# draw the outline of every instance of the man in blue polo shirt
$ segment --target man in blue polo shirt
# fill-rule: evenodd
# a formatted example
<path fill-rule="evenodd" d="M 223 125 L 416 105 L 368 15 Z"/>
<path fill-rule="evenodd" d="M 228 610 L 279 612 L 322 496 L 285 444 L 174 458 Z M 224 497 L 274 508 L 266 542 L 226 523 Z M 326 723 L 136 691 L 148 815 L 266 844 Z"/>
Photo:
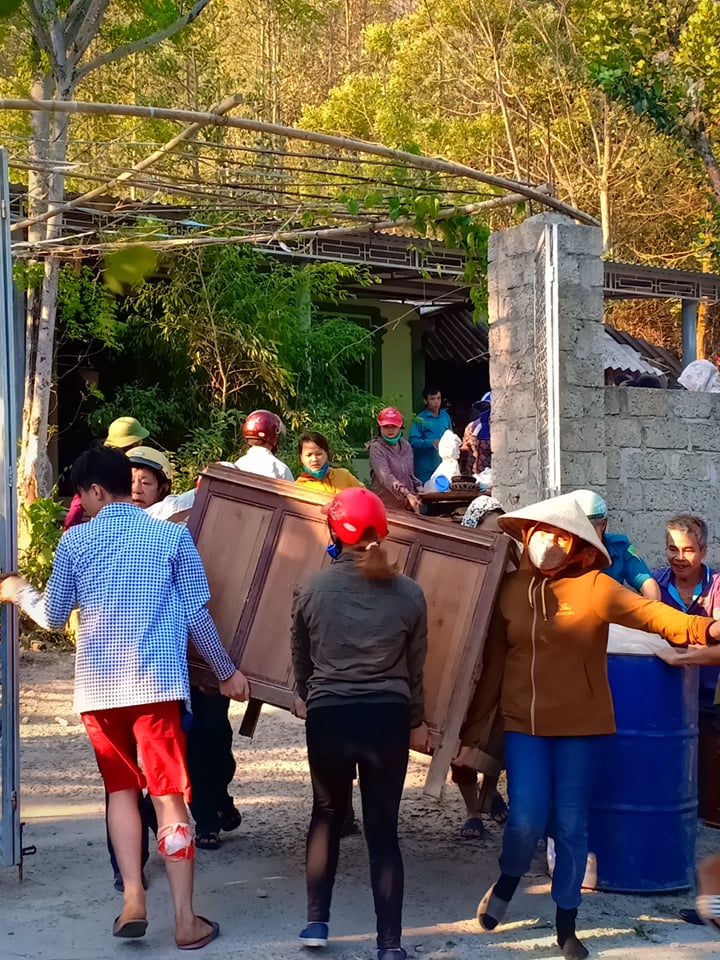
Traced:
<path fill-rule="evenodd" d="M 423 397 L 425 408 L 416 415 L 408 437 L 414 453 L 415 475 L 423 484 L 427 482 L 439 464 L 441 459 L 437 449 L 439 441 L 445 431 L 453 429 L 450 417 L 446 410 L 442 409 L 442 392 L 437 386 L 424 386 Z"/>
<path fill-rule="evenodd" d="M 611 558 L 611 563 L 604 572 L 618 582 L 629 586 L 648 599 L 658 600 L 662 599 L 659 585 L 655 581 L 646 563 L 637 554 L 628 537 L 622 534 L 607 532 L 607 506 L 601 495 L 589 490 L 574 491 L 574 495 L 586 516 L 595 528 Z"/>

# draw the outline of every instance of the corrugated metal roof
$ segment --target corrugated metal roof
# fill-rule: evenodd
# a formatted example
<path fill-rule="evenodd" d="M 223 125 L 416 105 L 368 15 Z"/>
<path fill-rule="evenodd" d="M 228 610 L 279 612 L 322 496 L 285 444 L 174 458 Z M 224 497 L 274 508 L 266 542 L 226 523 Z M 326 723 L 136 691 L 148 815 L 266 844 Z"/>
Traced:
<path fill-rule="evenodd" d="M 474 323 L 471 309 L 463 306 L 451 306 L 420 311 L 424 318 L 432 320 L 432 328 L 425 334 L 424 343 L 426 356 L 433 360 L 442 360 L 459 363 L 473 363 L 486 364 L 489 358 L 488 345 L 488 330 L 485 325 Z"/>
<path fill-rule="evenodd" d="M 617 343 L 628 346 L 634 350 L 645 360 L 668 376 L 670 385 L 677 385 L 677 379 L 683 370 L 683 365 L 679 357 L 671 351 L 665 348 L 651 344 L 642 338 L 636 338 L 625 332 L 617 330 L 610 324 L 606 323 L 605 330 Z"/>
<path fill-rule="evenodd" d="M 472 311 L 468 306 L 452 306 L 421 308 L 421 314 L 431 325 L 424 337 L 425 352 L 429 359 L 463 363 L 485 363 L 489 360 L 488 331 L 486 326 L 474 323 Z M 605 324 L 605 330 L 608 336 L 604 352 L 605 368 L 610 370 L 667 375 L 671 385 L 676 385 L 677 378 L 682 371 L 682 364 L 679 358 L 669 350 L 649 343 L 645 340 L 617 330 L 609 324 Z"/>
<path fill-rule="evenodd" d="M 644 373 L 658 375 L 662 375 L 664 371 L 644 360 L 636 350 L 627 345 L 620 343 L 610 336 L 605 336 L 603 346 L 605 369 L 620 372 Z"/>

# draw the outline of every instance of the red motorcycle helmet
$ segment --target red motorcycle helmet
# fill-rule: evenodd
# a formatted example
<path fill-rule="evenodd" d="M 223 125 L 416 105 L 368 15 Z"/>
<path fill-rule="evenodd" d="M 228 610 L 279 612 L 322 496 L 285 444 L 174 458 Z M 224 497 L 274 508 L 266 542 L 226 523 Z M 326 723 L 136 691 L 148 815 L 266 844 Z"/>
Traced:
<path fill-rule="evenodd" d="M 327 504 L 321 510 L 326 514 L 331 531 L 341 542 L 352 545 L 357 544 L 369 528 L 373 529 L 377 537 L 381 540 L 387 536 L 388 530 L 386 508 L 377 495 L 363 487 L 354 487 L 342 490 Z"/>
<path fill-rule="evenodd" d="M 402 414 L 397 408 L 391 407 L 385 407 L 379 413 L 377 419 L 379 426 L 386 426 L 391 425 L 401 427 L 403 426 L 403 418 Z"/>
<path fill-rule="evenodd" d="M 280 417 L 268 410 L 256 410 L 248 415 L 243 424 L 242 429 L 243 436 L 247 439 L 258 439 L 266 443 L 276 445 L 284 428 Z"/>

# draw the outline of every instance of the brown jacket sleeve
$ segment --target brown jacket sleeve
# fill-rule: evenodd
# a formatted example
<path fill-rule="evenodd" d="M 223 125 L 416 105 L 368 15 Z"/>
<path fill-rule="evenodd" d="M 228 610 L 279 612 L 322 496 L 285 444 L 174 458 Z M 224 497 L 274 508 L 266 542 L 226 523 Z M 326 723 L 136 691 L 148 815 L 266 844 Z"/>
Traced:
<path fill-rule="evenodd" d="M 660 601 L 648 600 L 621 585 L 605 574 L 599 573 L 594 581 L 592 598 L 594 610 L 599 618 L 609 623 L 616 623 L 627 627 L 661 635 L 672 644 L 679 646 L 708 644 L 708 629 L 714 621 L 710 618 L 685 614 Z"/>
<path fill-rule="evenodd" d="M 499 711 L 507 646 L 506 632 L 507 624 L 500 611 L 500 606 L 497 602 L 491 621 L 483 654 L 482 667 L 460 736 L 463 745 L 471 746 L 489 754 L 495 753 L 491 747 L 491 735 Z"/>

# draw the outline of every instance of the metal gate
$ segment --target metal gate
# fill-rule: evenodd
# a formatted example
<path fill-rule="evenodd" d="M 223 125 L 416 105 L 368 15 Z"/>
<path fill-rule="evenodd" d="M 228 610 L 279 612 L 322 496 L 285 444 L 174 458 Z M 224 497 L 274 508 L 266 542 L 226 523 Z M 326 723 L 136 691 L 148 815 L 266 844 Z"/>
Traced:
<path fill-rule="evenodd" d="M 13 289 L 10 247 L 10 206 L 7 153 L 0 147 L 0 572 L 17 569 L 17 553 L 16 465 L 19 417 L 17 398 L 17 356 L 14 331 Z M 13 605 L 0 604 L 0 865 L 8 866 L 22 863 L 19 799 L 19 694 L 18 671 L 18 626 L 17 613 Z"/>
<path fill-rule="evenodd" d="M 558 495 L 561 490 L 559 416 L 559 303 L 557 269 L 558 224 L 550 224 L 545 226 L 537 244 L 534 260 L 534 384 L 536 415 L 536 483 L 538 500 Z"/>

